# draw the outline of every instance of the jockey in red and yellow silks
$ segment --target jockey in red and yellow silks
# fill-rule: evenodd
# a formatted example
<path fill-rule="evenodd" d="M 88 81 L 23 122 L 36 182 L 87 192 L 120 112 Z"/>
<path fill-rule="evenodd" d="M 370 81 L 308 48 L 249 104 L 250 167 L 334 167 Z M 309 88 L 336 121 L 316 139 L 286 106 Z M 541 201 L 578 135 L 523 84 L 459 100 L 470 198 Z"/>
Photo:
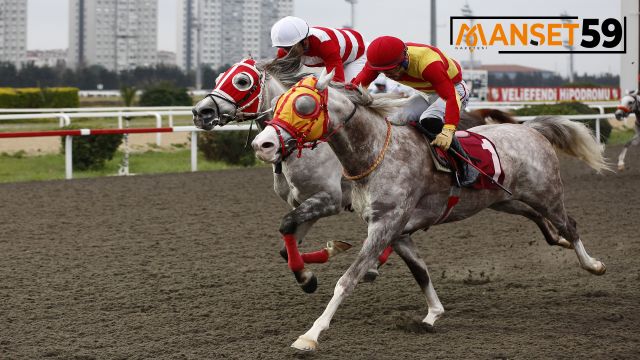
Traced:
<path fill-rule="evenodd" d="M 437 48 L 429 45 L 413 43 L 405 43 L 400 39 L 389 36 L 385 36 L 375 39 L 367 48 L 367 62 L 364 68 L 352 82 L 355 85 L 367 86 L 382 72 L 389 78 L 415 89 L 422 93 L 411 97 L 407 106 L 395 116 L 405 121 L 415 121 L 421 131 L 425 132 L 434 145 L 439 147 L 446 151 L 451 147 L 463 156 L 468 157 L 454 136 L 460 117 L 460 113 L 465 109 L 469 94 L 468 88 L 462 79 L 462 71 L 460 65 L 453 59 Z M 461 174 L 461 185 L 468 185 L 467 181 L 474 181 L 476 176 L 473 168 L 467 167 L 465 162 L 461 160 L 460 168 L 464 170 Z"/>
<path fill-rule="evenodd" d="M 281 58 L 287 55 L 293 46 L 300 45 L 303 51 L 301 58 L 302 64 L 311 67 L 326 67 L 327 73 L 335 69 L 334 81 L 344 82 L 353 78 L 362 70 L 366 61 L 365 49 L 366 45 L 361 34 L 352 29 L 338 29 L 322 27 L 309 27 L 303 19 L 291 16 L 287 16 L 274 24 L 271 30 L 272 45 L 278 48 L 277 57 Z"/>

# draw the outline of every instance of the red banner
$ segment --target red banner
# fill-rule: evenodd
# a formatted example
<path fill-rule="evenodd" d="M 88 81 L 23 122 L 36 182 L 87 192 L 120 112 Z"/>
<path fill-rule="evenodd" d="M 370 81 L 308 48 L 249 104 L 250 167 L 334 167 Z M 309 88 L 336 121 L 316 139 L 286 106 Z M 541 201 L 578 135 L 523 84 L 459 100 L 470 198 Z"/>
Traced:
<path fill-rule="evenodd" d="M 593 87 L 566 88 L 564 87 L 489 87 L 489 101 L 504 102 L 541 101 L 615 101 L 620 99 L 620 93 L 618 88 L 608 87 L 597 88 Z"/>

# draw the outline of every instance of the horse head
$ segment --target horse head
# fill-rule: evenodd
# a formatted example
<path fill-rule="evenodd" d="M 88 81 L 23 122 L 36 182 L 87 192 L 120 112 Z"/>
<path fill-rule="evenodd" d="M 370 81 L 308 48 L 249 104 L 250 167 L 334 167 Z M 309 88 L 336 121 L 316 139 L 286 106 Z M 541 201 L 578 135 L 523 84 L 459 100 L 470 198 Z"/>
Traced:
<path fill-rule="evenodd" d="M 302 148 L 311 147 L 318 141 L 324 140 L 329 126 L 330 120 L 327 104 L 328 98 L 328 85 L 334 75 L 333 71 L 328 74 L 324 70 L 320 77 L 310 76 L 304 78 L 277 99 L 274 108 L 274 116 L 272 120 L 267 122 L 267 127 L 253 140 L 252 145 L 258 158 L 266 162 L 275 163 L 282 161 L 297 148 L 300 157 Z"/>
<path fill-rule="evenodd" d="M 266 73 L 257 69 L 255 59 L 244 59 L 240 62 L 235 64 L 216 79 L 216 85 L 212 92 L 194 106 L 192 110 L 194 126 L 206 130 L 210 130 L 217 125 L 223 126 L 229 122 L 255 118 L 262 115 L 261 110 L 264 100 L 265 81 Z"/>
<path fill-rule="evenodd" d="M 615 116 L 617 120 L 622 120 L 627 117 L 630 113 L 634 112 L 638 112 L 640 110 L 638 101 L 637 91 L 633 91 L 622 97 L 621 102 L 617 107 L 615 112 Z"/>

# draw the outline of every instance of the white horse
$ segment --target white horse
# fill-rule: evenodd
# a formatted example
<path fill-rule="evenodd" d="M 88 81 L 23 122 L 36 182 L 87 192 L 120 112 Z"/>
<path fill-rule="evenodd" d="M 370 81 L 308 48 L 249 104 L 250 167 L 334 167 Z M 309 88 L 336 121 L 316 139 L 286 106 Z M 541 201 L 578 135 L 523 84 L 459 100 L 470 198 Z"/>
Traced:
<path fill-rule="evenodd" d="M 620 104 L 615 112 L 615 116 L 617 120 L 622 120 L 627 117 L 633 112 L 636 118 L 635 123 L 635 134 L 633 138 L 625 144 L 623 149 L 619 155 L 618 160 L 618 170 L 622 172 L 625 168 L 625 164 L 624 162 L 629 146 L 637 146 L 640 142 L 640 98 L 637 90 L 631 92 L 627 95 L 623 96 Z"/>
<path fill-rule="evenodd" d="M 281 222 L 280 231 L 283 236 L 294 237 L 299 245 L 313 225 L 321 218 L 338 214 L 343 209 L 351 210 L 352 181 L 343 176 L 342 167 L 336 156 L 327 144 L 321 143 L 314 149 L 301 149 L 300 158 L 296 152 L 296 141 L 285 143 L 285 150 L 274 163 L 274 191 L 291 206 L 292 210 L 285 215 Z M 304 76 L 298 73 L 299 65 L 285 58 L 266 64 L 247 59 L 235 64 L 217 79 L 215 89 L 193 107 L 193 121 L 196 126 L 209 131 L 216 125 L 222 126 L 231 121 L 240 121 L 256 119 L 260 129 L 265 128 L 265 122 L 271 119 L 271 103 L 286 91 L 288 85 L 292 85 Z M 470 112 L 464 112 L 461 117 L 460 130 L 487 123 L 487 118 L 503 123 L 516 123 L 508 114 L 496 110 L 481 109 Z M 324 254 L 332 256 L 351 247 L 343 241 L 331 240 L 325 249 L 302 255 L 304 263 L 327 261 L 329 257 Z M 305 292 L 314 292 L 318 282 L 313 274 L 307 271 L 303 274 L 296 274 L 296 279 Z M 557 245 L 558 236 L 548 229 L 546 225 L 537 221 L 548 242 L 553 245 Z M 378 274 L 376 267 L 372 267 L 364 279 L 372 282 Z M 286 248 L 282 247 L 280 254 L 288 260 Z M 384 263 L 388 253 L 380 258 L 380 263 Z"/>
<path fill-rule="evenodd" d="M 368 225 L 368 235 L 356 259 L 336 284 L 334 293 L 325 310 L 309 330 L 293 343 L 292 347 L 305 351 L 316 350 L 320 333 L 326 329 L 339 306 L 352 291 L 368 270 L 375 266 L 378 257 L 390 244 L 407 264 L 425 296 L 429 310 L 423 321 L 431 327 L 444 311 L 432 285 L 426 265 L 417 253 L 410 236 L 415 231 L 427 229 L 441 221 L 443 205 L 449 201 L 452 187 L 450 176 L 434 170 L 433 159 L 428 155 L 427 140 L 411 127 L 393 126 L 384 119 L 386 115 L 405 102 L 386 99 L 373 99 L 367 92 L 343 91 L 327 87 L 334 74 L 323 73 L 319 78 L 304 79 L 283 95 L 276 105 L 274 120 L 251 143 L 258 157 L 265 161 L 277 161 L 284 150 L 281 145 L 292 139 L 299 142 L 327 141 L 347 173 L 364 175 L 355 181 L 353 193 L 354 207 Z M 459 221 L 473 215 L 488 207 L 496 210 L 525 216 L 557 230 L 574 248 L 581 266 L 592 274 L 601 275 L 606 271 L 605 265 L 588 254 L 576 229 L 576 222 L 566 213 L 558 159 L 554 147 L 581 159 L 598 172 L 607 168 L 602 155 L 602 149 L 588 128 L 583 125 L 558 117 L 541 117 L 522 125 L 508 124 L 480 126 L 472 129 L 493 142 L 500 156 L 505 175 L 504 185 L 513 191 L 512 197 L 501 190 L 483 190 L 461 189 L 460 202 L 443 222 Z M 286 244 L 290 259 L 299 258 L 294 242 Z M 312 178 L 322 178 L 325 174 L 314 172 Z"/>

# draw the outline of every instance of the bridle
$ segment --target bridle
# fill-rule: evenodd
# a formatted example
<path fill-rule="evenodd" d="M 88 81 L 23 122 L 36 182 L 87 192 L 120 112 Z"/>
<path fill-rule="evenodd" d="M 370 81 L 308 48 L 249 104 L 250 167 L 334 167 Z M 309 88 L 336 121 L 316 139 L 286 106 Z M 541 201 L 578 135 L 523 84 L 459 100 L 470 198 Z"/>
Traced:
<path fill-rule="evenodd" d="M 635 95 L 629 95 L 634 100 L 631 106 L 631 108 L 621 104 L 617 106 L 617 110 L 621 110 L 627 114 L 634 112 L 638 112 L 639 108 L 639 104 L 640 100 L 638 96 L 638 95 L 633 94 Z"/>
<path fill-rule="evenodd" d="M 303 148 L 315 149 L 320 142 L 327 142 L 343 127 L 352 119 L 358 108 L 357 104 L 353 104 L 353 109 L 342 123 L 337 127 L 327 134 L 328 125 L 330 120 L 327 103 L 328 93 L 328 88 L 320 91 L 305 84 L 302 80 L 279 98 L 276 104 L 276 113 L 271 121 L 267 122 L 267 126 L 272 126 L 276 133 L 280 144 L 282 155 L 282 162 L 296 149 L 298 150 L 297 158 L 301 158 Z M 304 119 L 308 119 L 307 123 L 297 127 L 288 122 L 281 119 L 280 115 L 284 106 L 279 102 L 285 95 L 284 102 L 285 104 L 290 96 L 295 93 L 295 87 L 301 87 L 314 92 L 320 97 L 319 106 L 308 116 L 295 113 L 300 117 Z M 391 123 L 386 119 L 387 130 L 384 144 L 378 155 L 371 166 L 358 175 L 349 175 L 343 167 L 343 176 L 349 180 L 357 181 L 367 177 L 382 163 L 385 153 L 389 146 L 391 138 Z M 321 115 L 324 115 L 323 131 L 319 138 L 314 140 L 306 140 L 307 136 L 312 130 L 316 122 L 320 120 Z M 297 99 L 307 94 L 303 93 L 296 96 L 291 100 L 294 110 Z M 291 138 L 285 141 L 282 131 L 286 132 Z"/>
<path fill-rule="evenodd" d="M 328 142 L 333 135 L 350 121 L 356 113 L 358 107 L 355 103 L 352 110 L 340 126 L 327 134 L 327 130 L 331 121 L 329 114 L 327 103 L 328 95 L 328 88 L 320 91 L 306 84 L 301 81 L 292 87 L 291 90 L 298 88 L 305 88 L 318 94 L 320 98 L 318 110 L 311 116 L 304 118 L 309 120 L 304 126 L 296 127 L 279 118 L 281 107 L 278 106 L 283 95 L 285 103 L 293 92 L 288 92 L 282 95 L 276 103 L 275 115 L 271 121 L 266 122 L 267 126 L 273 126 L 279 141 L 281 149 L 283 161 L 297 149 L 297 158 L 302 157 L 302 150 L 306 148 L 315 149 L 321 142 Z M 316 123 L 324 114 L 324 121 L 322 134 L 319 139 L 311 140 L 306 140 Z M 286 132 L 292 138 L 285 140 L 282 131 Z"/>
<path fill-rule="evenodd" d="M 264 102 L 265 92 L 265 84 L 268 77 L 268 73 L 259 70 L 252 66 L 248 66 L 259 75 L 259 81 L 253 84 L 246 94 L 242 98 L 237 101 L 220 89 L 222 83 L 218 84 L 211 93 L 207 94 L 206 98 L 210 98 L 215 107 L 217 118 L 213 119 L 212 122 L 220 123 L 221 118 L 220 113 L 220 109 L 216 99 L 219 99 L 232 105 L 234 108 L 233 113 L 221 115 L 228 121 L 224 122 L 236 121 L 240 122 L 248 120 L 257 121 L 271 112 L 271 108 L 261 111 L 260 110 Z M 245 112 L 244 110 L 256 102 L 258 102 L 257 112 Z M 258 91 L 258 95 L 250 101 L 248 101 L 256 91 Z"/>

